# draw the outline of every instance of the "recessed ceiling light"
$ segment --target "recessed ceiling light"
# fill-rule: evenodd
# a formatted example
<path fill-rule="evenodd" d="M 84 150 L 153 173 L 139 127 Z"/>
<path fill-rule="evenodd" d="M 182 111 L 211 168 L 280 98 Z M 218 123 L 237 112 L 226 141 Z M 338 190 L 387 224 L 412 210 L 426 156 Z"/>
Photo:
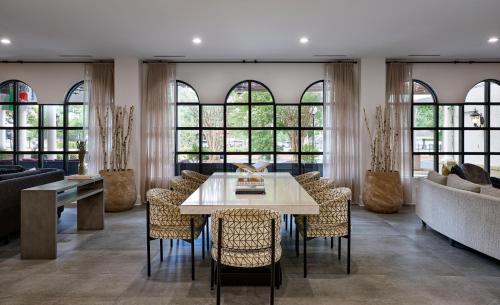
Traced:
<path fill-rule="evenodd" d="M 11 40 L 8 38 L 2 38 L 0 41 L 2 44 L 7 45 L 11 44 Z"/>
<path fill-rule="evenodd" d="M 201 44 L 202 42 L 201 38 L 197 37 L 193 38 L 192 42 L 195 44 Z"/>
<path fill-rule="evenodd" d="M 497 37 L 490 37 L 488 40 L 488 42 L 494 44 L 492 43 L 497 43 L 499 40 L 499 38 Z"/>
<path fill-rule="evenodd" d="M 301 37 L 299 40 L 300 43 L 303 44 L 307 44 L 309 41 L 310 40 L 306 37 Z"/>

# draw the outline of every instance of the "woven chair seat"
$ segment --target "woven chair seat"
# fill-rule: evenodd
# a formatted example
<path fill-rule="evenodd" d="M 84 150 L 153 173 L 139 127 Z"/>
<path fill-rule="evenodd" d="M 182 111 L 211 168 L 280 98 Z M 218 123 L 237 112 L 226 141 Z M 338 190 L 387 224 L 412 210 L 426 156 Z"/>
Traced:
<path fill-rule="evenodd" d="M 224 248 L 221 252 L 221 263 L 228 266 L 248 268 L 253 268 L 269 266 L 271 263 L 271 251 L 269 248 L 265 249 L 255 250 L 233 250 Z M 276 247 L 275 256 L 275 262 L 279 261 L 281 257 L 281 247 Z M 212 256 L 216 262 L 217 260 L 217 248 L 212 248 Z"/>

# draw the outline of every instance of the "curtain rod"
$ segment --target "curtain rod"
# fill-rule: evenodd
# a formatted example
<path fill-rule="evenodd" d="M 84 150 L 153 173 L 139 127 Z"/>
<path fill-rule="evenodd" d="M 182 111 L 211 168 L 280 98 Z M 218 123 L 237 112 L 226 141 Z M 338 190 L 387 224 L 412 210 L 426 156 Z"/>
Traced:
<path fill-rule="evenodd" d="M 359 61 L 351 60 L 346 60 L 324 61 L 267 61 L 251 60 L 229 61 L 179 61 L 157 60 L 143 60 L 142 62 L 147 64 L 148 63 L 179 63 L 177 64 L 186 63 L 201 63 L 205 64 L 218 63 L 353 63 L 357 64 L 358 62 Z"/>
<path fill-rule="evenodd" d="M 405 63 L 420 64 L 418 63 L 425 64 L 430 64 L 434 63 L 439 64 L 445 63 L 443 64 L 495 64 L 500 63 L 500 61 L 456 61 L 458 60 L 452 61 L 412 61 L 392 60 L 390 61 L 386 61 L 386 63 Z"/>
<path fill-rule="evenodd" d="M 36 63 L 51 64 L 55 63 L 62 64 L 79 63 L 77 64 L 96 63 L 114 63 L 114 60 L 107 60 L 87 61 L 16 61 L 0 60 L 0 63 L 15 64 L 22 64 L 27 63 L 25 64 Z"/>

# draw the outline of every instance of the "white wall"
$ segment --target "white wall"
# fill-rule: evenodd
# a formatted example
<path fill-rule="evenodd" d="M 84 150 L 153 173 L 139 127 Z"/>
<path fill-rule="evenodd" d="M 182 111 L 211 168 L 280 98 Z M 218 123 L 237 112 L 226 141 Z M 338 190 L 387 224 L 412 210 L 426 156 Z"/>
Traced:
<path fill-rule="evenodd" d="M 485 79 L 495 79 L 500 80 L 500 64 L 483 63 L 463 64 L 444 63 L 426 64 L 413 64 L 413 78 L 423 81 L 430 85 L 436 93 L 440 102 L 464 102 L 467 92 L 477 83 Z"/>
<path fill-rule="evenodd" d="M 141 98 L 142 64 L 140 63 L 138 58 L 130 57 L 121 57 L 119 58 L 115 58 L 114 65 L 115 77 L 115 104 L 117 105 L 134 106 L 135 110 L 134 119 L 133 130 L 129 163 L 129 168 L 134 169 L 138 199 L 139 201 L 140 195 L 139 191 L 140 189 L 140 149 L 141 145 L 140 138 L 140 110 Z"/>
<path fill-rule="evenodd" d="M 179 63 L 177 66 L 177 79 L 187 82 L 194 87 L 198 94 L 201 103 L 224 103 L 226 95 L 233 86 L 241 81 L 250 79 L 260 81 L 270 89 L 274 96 L 276 103 L 298 103 L 304 90 L 312 83 L 319 80 L 324 79 L 324 64 L 316 63 L 210 63 L 206 64 L 202 63 Z"/>
<path fill-rule="evenodd" d="M 12 79 L 16 79 L 26 83 L 37 93 L 38 102 L 42 104 L 56 104 L 63 103 L 66 94 L 73 85 L 83 79 L 84 75 L 84 64 L 74 63 L 0 63 L 0 82 Z"/>

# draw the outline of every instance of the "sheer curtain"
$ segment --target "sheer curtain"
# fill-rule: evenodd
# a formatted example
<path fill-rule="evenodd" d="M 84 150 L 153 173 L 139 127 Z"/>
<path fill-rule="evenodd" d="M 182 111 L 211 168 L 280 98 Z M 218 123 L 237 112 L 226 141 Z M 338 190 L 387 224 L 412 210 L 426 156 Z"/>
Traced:
<path fill-rule="evenodd" d="M 360 165 L 359 138 L 359 103 L 355 67 L 355 63 L 331 63 L 325 65 L 325 92 L 324 143 L 323 166 L 323 175 L 335 180 L 337 185 L 348 187 L 352 190 L 352 198 L 356 200 L 358 197 L 360 182 L 359 163 Z"/>
<path fill-rule="evenodd" d="M 176 83 L 176 65 L 171 63 L 160 63 L 156 64 L 148 64 L 147 69 L 145 91 L 141 106 L 141 137 L 142 141 L 141 152 L 141 195 L 144 201 L 146 191 L 151 188 L 158 187 L 168 187 L 168 182 L 175 174 L 175 117 Z"/>
<path fill-rule="evenodd" d="M 93 63 L 85 65 L 85 73 L 84 82 L 86 98 L 85 99 L 89 105 L 89 119 L 84 121 L 89 125 L 83 127 L 88 129 L 88 174 L 96 174 L 102 169 L 104 157 L 102 151 L 102 145 L 100 140 L 97 116 L 98 107 L 102 113 L 106 108 L 114 104 L 114 64 L 110 63 Z M 110 146 L 107 150 L 110 151 Z"/>
<path fill-rule="evenodd" d="M 396 137 L 397 141 L 394 145 L 395 153 L 395 168 L 399 170 L 403 184 L 404 202 L 409 204 L 412 200 L 412 189 L 411 184 L 412 170 L 411 166 L 412 162 L 411 121 L 412 68 L 412 65 L 408 63 L 387 63 L 386 84 L 386 102 L 391 108 L 391 113 L 393 117 L 392 121 L 394 130 L 399 133 L 399 137 Z"/>

